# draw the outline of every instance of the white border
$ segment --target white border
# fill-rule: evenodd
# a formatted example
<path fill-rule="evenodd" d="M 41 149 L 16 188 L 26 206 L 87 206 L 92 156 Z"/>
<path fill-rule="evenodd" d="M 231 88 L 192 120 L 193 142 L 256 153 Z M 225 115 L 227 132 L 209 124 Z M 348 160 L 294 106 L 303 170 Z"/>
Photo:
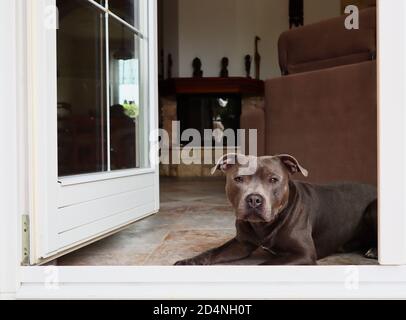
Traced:
<path fill-rule="evenodd" d="M 20 203 L 25 200 L 18 197 L 18 171 L 22 168 L 18 168 L 18 138 L 19 134 L 17 128 L 18 121 L 17 102 L 17 84 L 20 80 L 17 66 L 18 40 L 17 22 L 19 17 L 17 14 L 17 1 L 11 0 L 5 0 L 0 3 L 0 20 L 2 25 L 0 29 L 0 39 L 3 48 L 7 48 L 7 50 L 0 50 L 0 86 L 1 108 L 2 115 L 0 118 L 0 146 L 2 150 L 2 154 L 0 158 L 0 213 L 0 297 L 11 297 L 18 289 L 18 285 L 17 274 L 20 255 L 18 250 L 21 246 L 17 227 L 20 213 Z"/>
<path fill-rule="evenodd" d="M 404 298 L 406 294 L 406 267 L 346 266 L 328 266 L 302 267 L 298 266 L 262 267 L 213 266 L 215 267 L 135 267 L 74 267 L 54 268 L 50 267 L 23 268 L 22 273 L 23 286 L 16 297 L 27 299 L 39 298 L 66 299 L 74 298 L 83 299 L 99 298 L 132 299 L 218 299 L 224 298 L 235 299 L 292 299 L 319 298 L 326 299 L 339 298 L 354 299 L 379 297 L 389 299 L 395 299 Z"/>
<path fill-rule="evenodd" d="M 385 264 L 406 264 L 406 2 L 401 0 L 393 1 L 379 1 L 378 20 L 378 43 L 379 47 L 378 58 L 379 63 L 378 68 L 379 108 L 379 200 L 379 243 L 380 263 Z"/>
<path fill-rule="evenodd" d="M 17 83 L 13 70 L 18 70 L 16 58 L 18 51 L 15 41 L 17 34 L 15 21 L 20 17 L 14 0 L 2 0 L 0 7 L 1 24 L 8 24 L 7 33 L 1 33 L 3 43 L 8 49 L 0 52 L 1 70 L 9 70 L 0 74 L 7 76 L 8 86 L 0 88 L 7 108 L 2 108 L 1 127 L 7 135 L 1 134 L 0 141 L 2 150 L 7 150 L 0 159 L 0 167 L 5 176 L 0 182 L 2 189 L 0 236 L 0 291 L 3 297 L 30 298 L 167 298 L 171 299 L 180 298 L 327 298 L 406 298 L 406 266 L 381 266 L 257 267 L 105 267 L 19 267 L 17 263 L 19 259 L 20 233 L 18 227 L 19 203 L 24 200 L 15 197 L 15 184 L 20 168 L 16 167 L 18 156 L 15 146 L 18 134 L 12 123 L 17 123 L 16 105 Z M 404 109 L 406 80 L 405 57 L 406 35 L 406 4 L 403 0 L 379 1 L 379 37 L 380 41 L 379 62 L 380 143 L 380 236 L 381 264 L 404 264 L 406 251 L 405 172 L 404 162 L 406 135 L 406 122 Z M 151 0 L 150 14 L 155 17 L 156 1 Z M 152 24 L 156 34 L 156 20 Z M 156 72 L 151 68 L 151 75 Z"/>

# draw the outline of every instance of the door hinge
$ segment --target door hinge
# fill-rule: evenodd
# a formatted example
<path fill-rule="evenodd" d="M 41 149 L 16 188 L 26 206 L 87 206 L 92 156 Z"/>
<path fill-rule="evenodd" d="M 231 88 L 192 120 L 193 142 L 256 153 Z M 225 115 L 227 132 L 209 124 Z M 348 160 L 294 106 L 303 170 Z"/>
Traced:
<path fill-rule="evenodd" d="M 29 265 L 30 263 L 30 231 L 29 216 L 28 214 L 26 215 L 22 215 L 22 264 L 25 265 Z"/>

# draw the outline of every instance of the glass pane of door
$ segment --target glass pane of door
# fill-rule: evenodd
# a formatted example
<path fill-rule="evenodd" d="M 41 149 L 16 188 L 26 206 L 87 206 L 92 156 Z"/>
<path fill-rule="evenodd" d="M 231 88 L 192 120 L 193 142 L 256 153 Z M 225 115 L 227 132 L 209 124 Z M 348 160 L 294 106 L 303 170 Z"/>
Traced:
<path fill-rule="evenodd" d="M 111 170 L 115 170 L 135 168 L 139 167 L 139 157 L 140 149 L 139 145 L 140 137 L 140 71 L 139 46 L 139 40 L 133 31 L 123 24 L 113 18 L 109 18 L 109 24 L 110 86 L 110 156 Z"/>
<path fill-rule="evenodd" d="M 138 29 L 139 29 L 139 0 L 109 0 L 109 10 L 113 13 L 133 26 Z"/>
<path fill-rule="evenodd" d="M 57 33 L 57 76 L 58 98 L 58 166 L 59 176 L 63 176 L 106 171 L 108 166 L 107 161 L 106 143 L 107 138 L 106 101 L 106 74 L 105 17 L 103 12 L 86 1 L 80 0 L 56 0 L 59 12 L 59 29 Z"/>

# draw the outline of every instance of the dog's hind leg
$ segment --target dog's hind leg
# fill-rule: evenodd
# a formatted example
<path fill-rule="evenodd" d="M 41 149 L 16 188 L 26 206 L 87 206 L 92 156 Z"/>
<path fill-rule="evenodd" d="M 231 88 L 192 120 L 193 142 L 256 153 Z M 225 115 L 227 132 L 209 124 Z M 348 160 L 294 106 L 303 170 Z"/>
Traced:
<path fill-rule="evenodd" d="M 378 249 L 376 248 L 372 248 L 370 249 L 366 252 L 364 256 L 369 259 L 378 259 Z"/>
<path fill-rule="evenodd" d="M 377 214 L 378 214 L 377 209 L 377 200 L 374 200 L 368 207 L 365 212 L 365 223 L 368 230 L 368 237 L 370 240 L 370 249 L 366 252 L 364 256 L 367 258 L 372 259 L 378 259 L 377 238 L 378 229 L 377 222 L 378 217 Z"/>
<path fill-rule="evenodd" d="M 377 258 L 377 200 L 373 200 L 367 207 L 364 212 L 362 220 L 359 225 L 357 229 L 353 238 L 341 248 L 339 252 L 343 253 L 350 252 L 362 252 L 366 258 L 375 259 Z"/>

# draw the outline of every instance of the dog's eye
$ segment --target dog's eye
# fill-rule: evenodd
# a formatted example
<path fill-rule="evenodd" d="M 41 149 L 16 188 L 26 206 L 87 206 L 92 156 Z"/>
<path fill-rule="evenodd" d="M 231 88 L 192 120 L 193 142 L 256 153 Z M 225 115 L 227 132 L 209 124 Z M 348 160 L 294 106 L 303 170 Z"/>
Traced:
<path fill-rule="evenodd" d="M 270 179 L 270 183 L 272 183 L 273 184 L 278 182 L 279 181 L 278 178 L 274 177 L 271 177 Z"/>
<path fill-rule="evenodd" d="M 238 176 L 234 178 L 234 181 L 238 183 L 242 183 L 244 181 L 243 177 L 239 176 Z"/>

